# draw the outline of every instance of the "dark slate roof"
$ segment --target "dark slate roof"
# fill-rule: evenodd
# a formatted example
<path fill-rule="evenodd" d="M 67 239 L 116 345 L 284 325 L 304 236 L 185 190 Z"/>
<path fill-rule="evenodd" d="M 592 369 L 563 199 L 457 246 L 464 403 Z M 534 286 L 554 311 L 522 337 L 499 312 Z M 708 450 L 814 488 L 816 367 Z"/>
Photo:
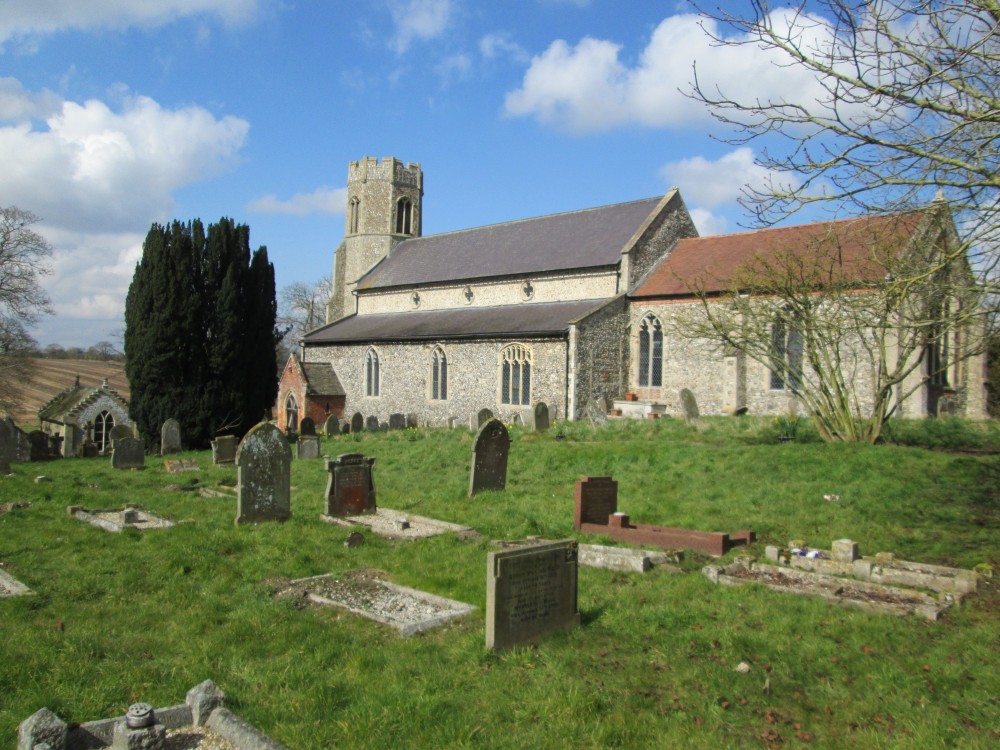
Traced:
<path fill-rule="evenodd" d="M 307 382 L 307 391 L 308 395 L 325 396 L 338 396 L 347 395 L 330 363 L 310 363 L 301 363 Z"/>
<path fill-rule="evenodd" d="M 360 279 L 357 289 L 361 290 L 457 281 L 477 278 L 531 274 L 580 268 L 590 268 L 617 265 L 623 250 L 636 231 L 641 228 L 662 200 L 658 197 L 642 200 L 405 240 L 394 249 L 389 256 Z"/>
<path fill-rule="evenodd" d="M 463 308 L 428 311 L 411 311 L 402 313 L 354 315 L 316 330 L 305 336 L 305 344 L 311 345 L 381 341 L 432 340 L 521 336 L 550 336 L 566 333 L 571 322 L 609 303 L 608 299 L 578 301 L 555 303 L 526 303 L 517 305 Z"/>
<path fill-rule="evenodd" d="M 105 383 L 99 388 L 90 388 L 81 386 L 78 379 L 77 383 L 54 397 L 40 408 L 38 413 L 40 420 L 57 423 L 66 423 L 74 421 L 75 417 L 85 408 L 101 397 L 106 396 L 117 402 L 122 409 L 128 411 L 128 402 L 119 394 Z"/>
<path fill-rule="evenodd" d="M 924 216 L 920 212 L 830 221 L 804 225 L 763 229 L 735 234 L 680 239 L 672 251 L 629 295 L 633 299 L 689 296 L 696 293 L 719 293 L 740 285 L 744 275 L 752 269 L 770 264 L 782 269 L 791 257 L 799 268 L 825 271 L 830 279 L 865 285 L 885 276 L 888 258 L 904 248 Z"/>

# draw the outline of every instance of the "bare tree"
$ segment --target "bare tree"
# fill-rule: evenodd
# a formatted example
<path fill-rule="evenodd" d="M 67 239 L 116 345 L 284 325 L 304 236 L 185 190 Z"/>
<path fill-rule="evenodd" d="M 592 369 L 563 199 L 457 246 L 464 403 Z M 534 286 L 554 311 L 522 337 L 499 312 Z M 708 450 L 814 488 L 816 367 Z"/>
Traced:
<path fill-rule="evenodd" d="M 282 288 L 279 297 L 279 309 L 278 326 L 285 331 L 284 340 L 290 342 L 293 347 L 309 331 L 325 324 L 326 306 L 332 292 L 332 278 L 323 277 L 313 283 L 295 282 Z"/>
<path fill-rule="evenodd" d="M 37 321 L 41 315 L 51 312 L 50 302 L 38 279 L 50 272 L 43 262 L 52 254 L 52 248 L 45 239 L 30 228 L 39 220 L 32 213 L 13 207 L 2 207 L 0 211 L 0 408 L 9 409 L 18 402 L 19 386 L 30 378 L 28 355 L 35 349 L 35 343 L 27 333 L 26 326 Z"/>
<path fill-rule="evenodd" d="M 702 10 L 703 15 L 718 22 L 704 26 L 719 45 L 760 48 L 778 64 L 812 72 L 822 92 L 805 100 L 794 91 L 765 100 L 743 98 L 740 93 L 700 81 L 696 69 L 692 95 L 707 104 L 716 118 L 736 131 L 729 143 L 761 142 L 757 163 L 771 172 L 774 178 L 763 189 L 746 188 L 742 202 L 762 226 L 780 222 L 806 206 L 827 205 L 839 216 L 906 211 L 928 205 L 939 190 L 954 214 L 963 241 L 951 250 L 957 256 L 969 256 L 976 273 L 989 279 L 1000 258 L 1000 7 L 996 0 L 815 0 L 774 8 L 765 0 L 749 0 L 747 14 Z M 939 262 L 946 266 L 952 258 L 940 257 Z"/>

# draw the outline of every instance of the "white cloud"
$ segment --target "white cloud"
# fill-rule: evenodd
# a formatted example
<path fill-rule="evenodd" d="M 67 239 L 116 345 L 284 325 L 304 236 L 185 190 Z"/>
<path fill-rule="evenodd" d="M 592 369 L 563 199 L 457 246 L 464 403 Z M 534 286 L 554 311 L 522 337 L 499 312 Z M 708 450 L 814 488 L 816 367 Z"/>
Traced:
<path fill-rule="evenodd" d="M 714 22 L 695 15 L 676 15 L 661 21 L 634 67 L 621 60 L 622 46 L 613 42 L 586 37 L 573 48 L 565 40 L 554 41 L 544 53 L 533 58 L 520 87 L 506 95 L 505 110 L 510 116 L 531 116 L 546 125 L 577 133 L 607 130 L 616 127 L 636 124 L 649 127 L 677 127 L 710 120 L 707 107 L 687 96 L 694 76 L 692 66 L 696 64 L 700 82 L 711 90 L 717 84 L 747 100 L 779 100 L 785 92 L 794 92 L 796 100 L 813 101 L 823 94 L 816 80 L 800 68 L 775 65 L 779 58 L 754 46 L 714 45 L 706 30 L 719 37 L 725 34 Z M 829 29 L 819 22 L 801 32 L 811 40 L 820 40 Z"/>
<path fill-rule="evenodd" d="M 389 8 L 395 25 L 395 32 L 390 47 L 399 54 L 403 53 L 416 41 L 427 41 L 442 35 L 451 21 L 453 6 L 450 0 L 390 0 Z"/>
<path fill-rule="evenodd" d="M 492 33 L 483 36 L 479 42 L 479 49 L 482 56 L 487 59 L 492 60 L 503 56 L 508 57 L 518 62 L 528 62 L 530 57 L 525 49 L 519 44 L 511 39 L 509 34 L 503 33 Z"/>
<path fill-rule="evenodd" d="M 699 156 L 668 163 L 661 168 L 661 173 L 668 183 L 679 188 L 686 201 L 701 207 L 713 208 L 737 201 L 745 185 L 763 190 L 775 174 L 755 163 L 753 149 L 746 147 L 741 147 L 724 155 L 717 160 L 711 161 Z"/>
<path fill-rule="evenodd" d="M 698 208 L 694 208 L 689 211 L 692 220 L 700 236 L 704 237 L 726 233 L 728 226 L 728 220 L 724 217 L 713 213 L 707 210 Z"/>
<path fill-rule="evenodd" d="M 320 213 L 343 215 L 346 209 L 347 192 L 345 188 L 321 187 L 310 193 L 297 193 L 287 200 L 282 200 L 273 195 L 268 195 L 255 199 L 249 203 L 247 207 L 249 211 L 253 212 L 301 215 Z"/>
<path fill-rule="evenodd" d="M 9 121 L 21 122 L 28 121 L 34 118 L 45 118 L 58 112 L 62 103 L 61 98 L 53 92 L 46 90 L 36 93 L 26 92 L 18 79 L 7 77 L 0 77 L 0 122 Z"/>
<path fill-rule="evenodd" d="M 90 31 L 104 28 L 121 29 L 134 25 L 152 27 L 164 25 L 184 16 L 214 15 L 231 24 L 246 23 L 255 17 L 264 0 L 85 0 L 30 0 L 26 2 L 9 1 L 0 3 L 0 44 L 10 39 L 71 29 Z"/>

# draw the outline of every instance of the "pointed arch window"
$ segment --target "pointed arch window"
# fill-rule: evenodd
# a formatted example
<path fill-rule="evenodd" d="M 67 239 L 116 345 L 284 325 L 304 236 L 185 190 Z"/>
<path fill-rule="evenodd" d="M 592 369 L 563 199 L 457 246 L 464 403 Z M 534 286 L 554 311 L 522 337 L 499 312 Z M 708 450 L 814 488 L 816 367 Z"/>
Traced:
<path fill-rule="evenodd" d="M 800 329 L 795 323 L 793 313 L 786 308 L 780 311 L 772 324 L 771 332 L 772 365 L 769 385 L 772 390 L 789 390 L 797 391 L 800 387 L 803 370 L 803 340 Z"/>
<path fill-rule="evenodd" d="M 432 353 L 431 362 L 431 400 L 447 400 L 448 382 L 448 367 L 447 358 L 442 348 L 438 345 Z"/>
<path fill-rule="evenodd" d="M 111 431 L 115 424 L 114 416 L 109 411 L 104 411 L 96 416 L 94 423 L 95 431 L 94 441 L 98 447 L 99 451 L 103 452 L 111 448 Z"/>
<path fill-rule="evenodd" d="M 396 223 L 395 232 L 398 234 L 404 234 L 408 235 L 412 234 L 412 222 L 413 208 L 412 201 L 408 198 L 402 198 L 397 201 L 396 208 Z"/>
<path fill-rule="evenodd" d="M 531 351 L 525 346 L 518 344 L 514 344 L 503 349 L 500 354 L 500 365 L 501 403 L 513 405 L 526 405 L 530 403 L 531 393 Z"/>
<path fill-rule="evenodd" d="M 355 235 L 359 230 L 360 199 L 356 196 L 349 201 L 348 224 L 348 232 Z"/>
<path fill-rule="evenodd" d="M 286 431 L 294 432 L 298 430 L 299 409 L 295 395 L 290 393 L 285 402 L 285 423 Z"/>
<path fill-rule="evenodd" d="M 365 394 L 369 397 L 378 397 L 380 393 L 380 365 L 378 353 L 373 349 L 369 349 L 366 355 L 365 364 Z"/>
<path fill-rule="evenodd" d="M 663 350 L 663 335 L 661 323 L 654 315 L 650 314 L 643 318 L 639 327 L 639 362 L 638 385 L 642 387 L 662 387 Z"/>

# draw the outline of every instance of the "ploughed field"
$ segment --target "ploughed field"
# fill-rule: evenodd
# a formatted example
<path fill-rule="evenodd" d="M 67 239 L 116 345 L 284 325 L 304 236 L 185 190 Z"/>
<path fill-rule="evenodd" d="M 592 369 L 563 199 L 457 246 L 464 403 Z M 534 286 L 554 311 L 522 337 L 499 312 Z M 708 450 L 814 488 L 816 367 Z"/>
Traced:
<path fill-rule="evenodd" d="M 74 384 L 75 379 L 79 374 L 81 385 L 92 388 L 100 387 L 104 378 L 108 378 L 110 386 L 127 400 L 129 399 L 129 386 L 122 363 L 108 361 L 35 358 L 31 360 L 32 376 L 31 381 L 21 386 L 22 401 L 20 407 L 10 415 L 19 426 L 26 431 L 37 428 L 38 422 L 38 410 L 51 399 Z"/>

